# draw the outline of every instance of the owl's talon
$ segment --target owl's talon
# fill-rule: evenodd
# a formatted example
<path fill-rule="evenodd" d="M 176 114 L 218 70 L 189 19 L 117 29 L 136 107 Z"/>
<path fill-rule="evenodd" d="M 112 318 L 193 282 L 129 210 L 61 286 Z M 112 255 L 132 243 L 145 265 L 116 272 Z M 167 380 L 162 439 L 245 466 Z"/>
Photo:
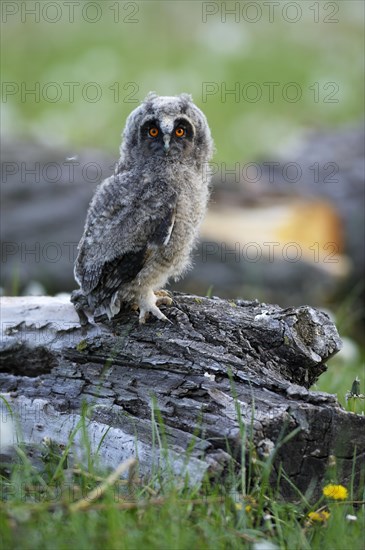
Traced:
<path fill-rule="evenodd" d="M 142 309 L 140 310 L 139 321 L 140 324 L 145 324 L 150 315 L 151 314 L 161 321 L 172 323 L 159 309 L 156 305 L 152 306 L 148 309 Z"/>
<path fill-rule="evenodd" d="M 85 328 L 92 325 L 90 324 L 86 311 L 88 308 L 88 303 L 86 297 L 81 290 L 75 290 L 71 293 L 71 297 L 70 299 L 74 306 L 76 312 L 79 318 L 79 321 L 82 328 Z"/>
<path fill-rule="evenodd" d="M 156 304 L 158 306 L 162 305 L 171 306 L 173 302 L 172 298 L 168 296 L 160 296 L 162 297 L 157 297 Z"/>
<path fill-rule="evenodd" d="M 169 291 L 161 289 L 162 290 L 155 290 L 154 293 L 157 298 L 162 297 L 170 297 L 171 299 L 171 295 Z"/>
<path fill-rule="evenodd" d="M 149 312 L 142 313 L 140 313 L 139 318 L 139 324 L 141 325 L 145 324 L 149 316 Z"/>
<path fill-rule="evenodd" d="M 164 305 L 171 306 L 173 302 L 171 295 L 168 291 L 164 290 L 155 290 L 154 293 L 156 297 L 156 304 L 157 306 Z"/>

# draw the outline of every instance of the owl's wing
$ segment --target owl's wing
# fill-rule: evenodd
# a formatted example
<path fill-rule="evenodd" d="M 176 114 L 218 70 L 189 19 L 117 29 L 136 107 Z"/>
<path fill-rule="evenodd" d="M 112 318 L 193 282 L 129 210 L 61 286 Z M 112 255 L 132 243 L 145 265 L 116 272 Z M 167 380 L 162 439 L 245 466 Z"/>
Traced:
<path fill-rule="evenodd" d="M 79 252 L 75 265 L 75 276 L 84 292 L 97 294 L 98 303 L 109 297 L 124 283 L 132 281 L 141 270 L 153 251 L 168 244 L 174 226 L 177 194 L 163 182 L 158 182 L 153 185 L 142 186 L 139 193 L 125 181 L 126 177 L 122 175 L 117 178 L 113 177 L 103 183 L 98 190 L 91 204 L 87 217 L 84 234 L 79 245 Z"/>

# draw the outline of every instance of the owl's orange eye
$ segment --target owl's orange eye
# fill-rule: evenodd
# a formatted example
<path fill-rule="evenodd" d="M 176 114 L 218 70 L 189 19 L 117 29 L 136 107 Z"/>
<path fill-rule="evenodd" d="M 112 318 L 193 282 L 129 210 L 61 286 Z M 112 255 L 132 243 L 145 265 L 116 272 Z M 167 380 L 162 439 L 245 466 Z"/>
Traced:
<path fill-rule="evenodd" d="M 154 138 L 158 136 L 159 132 L 158 128 L 154 127 L 153 127 L 149 129 L 149 135 Z"/>
<path fill-rule="evenodd" d="M 178 127 L 177 129 L 176 127 L 175 133 L 176 137 L 180 137 L 179 138 L 184 136 L 185 135 L 185 131 L 184 128 L 180 127 Z"/>

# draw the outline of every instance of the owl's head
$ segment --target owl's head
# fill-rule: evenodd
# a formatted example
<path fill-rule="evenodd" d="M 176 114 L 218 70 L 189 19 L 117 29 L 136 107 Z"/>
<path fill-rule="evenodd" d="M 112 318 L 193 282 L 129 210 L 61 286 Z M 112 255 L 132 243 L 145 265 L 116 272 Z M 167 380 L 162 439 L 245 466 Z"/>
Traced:
<path fill-rule="evenodd" d="M 191 163 L 200 166 L 211 159 L 213 151 L 213 143 L 206 117 L 194 104 L 190 95 L 184 94 L 177 96 L 159 96 L 151 92 L 140 106 L 135 109 L 128 117 L 123 134 L 123 140 L 121 148 L 121 161 L 125 166 L 143 158 L 154 158 Z"/>

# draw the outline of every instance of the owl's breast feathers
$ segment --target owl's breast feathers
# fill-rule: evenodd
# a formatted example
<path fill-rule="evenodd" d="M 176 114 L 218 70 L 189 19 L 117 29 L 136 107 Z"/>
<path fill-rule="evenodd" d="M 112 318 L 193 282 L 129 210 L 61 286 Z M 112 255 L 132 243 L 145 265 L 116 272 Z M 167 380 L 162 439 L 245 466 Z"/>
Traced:
<path fill-rule="evenodd" d="M 103 183 L 97 192 L 89 211 L 84 233 L 79 246 L 79 252 L 75 265 L 75 275 L 83 292 L 88 296 L 90 304 L 95 308 L 111 297 L 123 284 L 130 283 L 136 278 L 153 254 L 168 246 L 174 227 L 177 202 L 177 195 L 175 191 L 165 188 L 163 182 L 159 182 L 163 191 L 157 202 L 155 197 L 150 197 L 149 186 L 142 191 L 124 187 L 125 195 L 120 199 L 120 188 L 116 190 L 116 182 L 112 178 Z"/>

